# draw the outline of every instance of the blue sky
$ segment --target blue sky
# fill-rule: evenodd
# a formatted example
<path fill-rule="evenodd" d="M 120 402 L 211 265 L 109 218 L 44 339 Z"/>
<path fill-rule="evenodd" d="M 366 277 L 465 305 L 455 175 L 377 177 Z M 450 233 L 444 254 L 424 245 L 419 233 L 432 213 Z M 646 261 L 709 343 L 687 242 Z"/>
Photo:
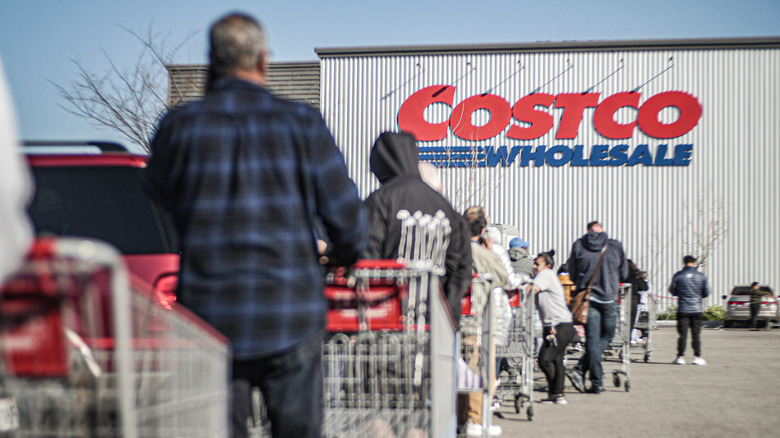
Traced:
<path fill-rule="evenodd" d="M 244 11 L 260 19 L 268 32 L 273 61 L 317 60 L 314 48 L 413 45 L 499 43 L 522 43 L 540 41 L 567 41 L 780 36 L 780 0 L 665 0 L 599 1 L 567 0 L 530 2 L 517 0 L 449 1 L 406 0 L 390 2 L 364 0 L 298 1 L 246 1 L 220 2 L 201 0 L 176 1 L 158 0 L 115 1 L 111 0 L 0 0 L 0 53 L 15 100 L 21 135 L 25 139 L 95 139 L 125 142 L 116 132 L 94 128 L 86 121 L 68 113 L 61 106 L 66 104 L 50 82 L 65 85 L 78 74 L 73 59 L 92 72 L 101 73 L 109 68 L 104 52 L 119 65 L 132 65 L 141 50 L 140 44 L 125 28 L 144 35 L 151 28 L 171 44 L 188 41 L 179 52 L 178 63 L 204 63 L 206 59 L 206 29 L 216 17 L 233 10 Z"/>

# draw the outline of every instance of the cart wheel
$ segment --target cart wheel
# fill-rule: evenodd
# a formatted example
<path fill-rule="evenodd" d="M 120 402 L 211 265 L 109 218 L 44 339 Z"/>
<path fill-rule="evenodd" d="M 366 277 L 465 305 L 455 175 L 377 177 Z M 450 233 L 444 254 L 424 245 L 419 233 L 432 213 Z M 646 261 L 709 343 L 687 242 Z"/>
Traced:
<path fill-rule="evenodd" d="M 521 412 L 523 404 L 522 400 L 522 396 L 519 394 L 515 396 L 514 404 L 515 406 L 515 411 L 518 415 Z"/>
<path fill-rule="evenodd" d="M 618 374 L 614 372 L 613 377 L 613 383 L 615 387 L 619 387 L 620 385 L 620 379 Z"/>
<path fill-rule="evenodd" d="M 528 420 L 531 421 L 533 420 L 534 413 L 533 404 L 529 405 L 526 411 Z"/>
<path fill-rule="evenodd" d="M 630 390 L 630 384 L 629 380 L 626 380 L 624 386 L 626 392 L 629 392 Z"/>

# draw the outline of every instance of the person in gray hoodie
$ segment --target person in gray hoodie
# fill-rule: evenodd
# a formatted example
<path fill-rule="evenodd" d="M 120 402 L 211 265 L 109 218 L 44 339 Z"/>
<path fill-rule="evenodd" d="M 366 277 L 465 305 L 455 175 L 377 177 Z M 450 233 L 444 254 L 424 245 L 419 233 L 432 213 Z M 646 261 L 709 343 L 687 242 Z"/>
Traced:
<path fill-rule="evenodd" d="M 576 286 L 576 293 L 581 293 L 586 290 L 592 277 L 596 276 L 592 286 L 587 323 L 585 327 L 586 337 L 585 352 L 576 366 L 566 373 L 574 388 L 581 392 L 587 392 L 596 394 L 604 392 L 603 381 L 602 355 L 613 339 L 617 321 L 617 313 L 616 306 L 619 284 L 628 274 L 627 260 L 621 242 L 611 239 L 596 220 L 588 224 L 587 233 L 574 243 L 567 264 L 570 278 Z M 586 389 L 584 383 L 585 373 L 589 373 L 591 387 Z M 596 272 L 596 268 L 603 249 L 603 261 Z"/>
<path fill-rule="evenodd" d="M 519 237 L 515 237 L 510 241 L 508 253 L 510 258 L 512 267 L 515 273 L 530 277 L 534 277 L 534 260 L 528 253 L 529 242 L 525 241 Z"/>

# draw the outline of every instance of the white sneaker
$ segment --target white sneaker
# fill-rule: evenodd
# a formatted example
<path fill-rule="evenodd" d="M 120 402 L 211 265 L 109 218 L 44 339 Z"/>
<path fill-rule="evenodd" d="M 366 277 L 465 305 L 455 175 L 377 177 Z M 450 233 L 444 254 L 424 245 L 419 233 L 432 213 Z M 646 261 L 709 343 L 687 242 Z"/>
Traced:
<path fill-rule="evenodd" d="M 694 356 L 693 362 L 692 360 L 693 365 L 699 365 L 701 366 L 706 365 L 706 361 L 702 358 L 698 356 L 696 356 L 695 358 Z"/>
<path fill-rule="evenodd" d="M 685 360 L 683 356 L 679 356 L 674 360 L 673 364 L 680 365 L 685 365 Z M 695 363 L 695 358 L 694 361 Z"/>
<path fill-rule="evenodd" d="M 466 435 L 469 437 L 483 437 L 483 425 L 470 422 L 466 422 Z M 494 437 L 502 435 L 502 430 L 500 426 L 496 425 L 491 425 L 489 429 L 489 436 Z"/>

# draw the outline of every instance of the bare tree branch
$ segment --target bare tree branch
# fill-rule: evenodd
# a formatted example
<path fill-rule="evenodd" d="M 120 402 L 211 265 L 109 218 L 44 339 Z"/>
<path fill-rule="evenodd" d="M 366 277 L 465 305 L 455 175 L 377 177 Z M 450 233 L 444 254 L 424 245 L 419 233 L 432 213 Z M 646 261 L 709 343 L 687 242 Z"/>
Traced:
<path fill-rule="evenodd" d="M 168 75 L 167 66 L 173 63 L 178 52 L 195 33 L 190 34 L 185 40 L 171 48 L 167 44 L 167 38 L 159 39 L 159 35 L 154 33 L 151 24 L 145 37 L 125 27 L 119 26 L 138 40 L 142 47 L 132 67 L 125 69 L 120 67 L 115 61 L 116 55 L 105 50 L 101 50 L 109 65 L 108 71 L 101 75 L 92 72 L 79 62 L 72 59 L 77 71 L 76 77 L 65 84 L 60 84 L 50 81 L 65 102 L 61 107 L 70 113 L 86 119 L 94 126 L 116 131 L 131 143 L 139 146 L 146 152 L 150 152 L 150 144 L 160 117 L 168 110 Z M 175 93 L 182 95 L 178 90 L 171 90 Z"/>

